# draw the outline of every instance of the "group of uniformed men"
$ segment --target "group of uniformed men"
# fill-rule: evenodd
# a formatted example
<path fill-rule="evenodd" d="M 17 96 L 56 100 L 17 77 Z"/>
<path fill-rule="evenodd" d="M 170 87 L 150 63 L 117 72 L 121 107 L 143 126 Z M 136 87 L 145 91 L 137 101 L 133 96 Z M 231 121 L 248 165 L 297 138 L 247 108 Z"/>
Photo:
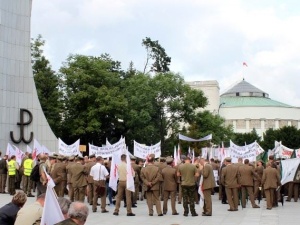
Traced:
<path fill-rule="evenodd" d="M 119 180 L 115 200 L 115 208 L 113 215 L 119 216 L 120 204 L 123 199 L 127 210 L 127 216 L 136 216 L 132 211 L 132 207 L 136 207 L 137 200 L 146 198 L 150 217 L 154 215 L 153 208 L 155 204 L 158 217 L 168 213 L 168 200 L 171 199 L 171 215 L 178 215 L 176 208 L 176 199 L 180 205 L 183 199 L 184 216 L 188 216 L 189 212 L 194 216 L 198 216 L 195 209 L 195 203 L 199 204 L 200 197 L 198 193 L 199 185 L 204 199 L 202 216 L 212 216 L 212 204 L 211 197 L 217 182 L 219 186 L 219 198 L 223 204 L 229 204 L 229 211 L 238 211 L 238 204 L 245 209 L 248 196 L 253 208 L 259 208 L 255 201 L 265 195 L 267 203 L 267 209 L 271 209 L 277 205 L 280 197 L 277 190 L 280 185 L 279 169 L 271 155 L 265 169 L 261 160 L 255 166 L 247 160 L 239 159 L 238 163 L 231 163 L 231 158 L 226 158 L 221 166 L 215 159 L 208 160 L 196 158 L 195 162 L 191 163 L 191 158 L 185 157 L 174 167 L 173 157 L 161 158 L 157 163 L 153 154 L 149 155 L 146 163 L 133 157 L 131 159 L 131 165 L 132 171 L 127 171 L 126 155 L 121 155 L 121 163 L 110 171 L 111 167 L 110 162 L 94 155 L 87 157 L 74 156 L 66 157 L 59 155 L 48 156 L 42 153 L 38 157 L 40 179 L 34 183 L 29 177 L 34 166 L 34 162 L 31 154 L 26 154 L 19 166 L 13 155 L 8 159 L 0 155 L 0 193 L 5 193 L 6 177 L 9 179 L 8 191 L 11 195 L 15 194 L 17 173 L 22 173 L 22 188 L 29 197 L 33 197 L 31 190 L 37 190 L 37 196 L 46 192 L 46 185 L 48 180 L 44 171 L 49 173 L 56 185 L 55 190 L 58 197 L 63 197 L 67 192 L 71 201 L 79 201 L 84 202 L 86 195 L 88 203 L 92 206 L 93 213 L 97 211 L 98 199 L 101 198 L 101 213 L 107 213 L 106 202 L 108 193 L 109 204 L 113 204 L 112 190 L 108 186 L 108 181 L 111 173 L 118 173 Z M 126 189 L 127 173 L 133 172 L 135 187 L 135 194 Z M 298 198 L 298 183 L 290 183 L 289 188 L 289 195 L 287 201 L 291 200 L 292 194 L 296 202 Z M 103 187 L 104 193 L 99 194 L 98 190 L 99 186 Z M 163 200 L 163 208 L 159 202 Z"/>

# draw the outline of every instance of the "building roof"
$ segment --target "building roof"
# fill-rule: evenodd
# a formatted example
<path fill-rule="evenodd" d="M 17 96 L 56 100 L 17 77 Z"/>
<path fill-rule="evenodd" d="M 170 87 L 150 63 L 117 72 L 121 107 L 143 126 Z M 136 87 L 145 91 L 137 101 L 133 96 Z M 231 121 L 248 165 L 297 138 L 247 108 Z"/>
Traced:
<path fill-rule="evenodd" d="M 231 107 L 277 107 L 294 107 L 287 104 L 276 101 L 269 98 L 263 97 L 243 97 L 237 96 L 227 97 L 221 96 L 220 103 L 222 104 L 221 106 L 222 108 Z"/>
<path fill-rule="evenodd" d="M 269 95 L 265 92 L 259 89 L 251 84 L 247 82 L 244 79 L 238 83 L 221 95 L 221 97 L 226 96 L 245 96 L 262 97 L 269 97 Z"/>

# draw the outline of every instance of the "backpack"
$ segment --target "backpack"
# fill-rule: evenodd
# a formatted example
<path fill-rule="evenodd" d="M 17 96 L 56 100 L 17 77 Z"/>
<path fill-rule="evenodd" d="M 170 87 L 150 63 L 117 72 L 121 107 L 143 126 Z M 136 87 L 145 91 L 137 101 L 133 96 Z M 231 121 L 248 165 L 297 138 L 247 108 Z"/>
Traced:
<path fill-rule="evenodd" d="M 33 182 L 38 182 L 40 180 L 39 167 L 41 165 L 37 164 L 32 170 L 30 176 L 30 180 L 35 181 Z"/>

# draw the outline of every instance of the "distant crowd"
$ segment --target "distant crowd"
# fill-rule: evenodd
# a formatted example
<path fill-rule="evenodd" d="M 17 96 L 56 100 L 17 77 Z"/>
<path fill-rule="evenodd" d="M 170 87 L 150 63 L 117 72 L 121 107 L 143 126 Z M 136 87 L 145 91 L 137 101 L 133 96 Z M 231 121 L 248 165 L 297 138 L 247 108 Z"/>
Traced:
<path fill-rule="evenodd" d="M 99 205 L 101 213 L 109 213 L 106 206 L 114 207 L 113 216 L 119 216 L 121 202 L 124 201 L 127 216 L 135 216 L 133 210 L 139 201 L 147 200 L 148 211 L 149 217 L 154 215 L 154 205 L 158 216 L 163 216 L 169 212 L 174 216 L 179 215 L 176 208 L 181 203 L 184 210 L 183 216 L 198 216 L 194 205 L 201 204 L 202 210 L 202 216 L 212 216 L 212 195 L 218 192 L 221 203 L 228 204 L 228 211 L 238 211 L 238 207 L 246 208 L 246 199 L 250 200 L 252 208 L 260 208 L 259 203 L 265 196 L 268 210 L 278 206 L 278 202 L 283 202 L 284 191 L 288 196 L 287 201 L 291 201 L 292 197 L 297 201 L 299 185 L 295 182 L 291 182 L 281 187 L 279 162 L 275 161 L 272 155 L 266 165 L 261 161 L 251 162 L 247 159 L 238 158 L 238 163 L 232 163 L 229 157 L 221 163 L 217 160 L 211 159 L 195 158 L 194 163 L 189 156 L 183 156 L 175 167 L 173 157 L 161 157 L 156 160 L 154 154 L 149 155 L 146 161 L 132 157 L 128 163 L 125 154 L 120 156 L 121 162 L 116 166 L 112 166 L 111 161 L 98 156 L 92 155 L 88 157 L 54 155 L 40 154 L 37 161 L 33 160 L 31 154 L 27 153 L 20 164 L 16 163 L 15 156 L 8 157 L 6 155 L 2 157 L 0 152 L 0 193 L 13 195 L 12 201 L 0 209 L 0 224 L 7 224 L 26 225 L 39 224 L 42 216 L 48 179 L 47 180 L 46 172 L 51 176 L 56 186 L 54 188 L 65 220 L 57 224 L 85 224 L 89 211 L 88 205 L 90 205 L 92 212 L 96 213 Z M 111 173 L 117 173 L 119 178 L 116 192 L 109 187 L 109 181 Z M 128 190 L 128 173 L 132 174 L 134 181 L 135 192 Z M 34 191 L 37 197 L 36 202 L 31 205 L 25 205 L 28 197 L 34 197 Z M 169 200 L 171 204 L 171 210 L 167 209 Z"/>

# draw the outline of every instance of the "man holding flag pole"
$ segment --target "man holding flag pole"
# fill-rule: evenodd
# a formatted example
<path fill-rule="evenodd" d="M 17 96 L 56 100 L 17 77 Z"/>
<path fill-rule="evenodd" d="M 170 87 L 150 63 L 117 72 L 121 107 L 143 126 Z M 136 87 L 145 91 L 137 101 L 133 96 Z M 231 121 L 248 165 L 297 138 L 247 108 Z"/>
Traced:
<path fill-rule="evenodd" d="M 135 192 L 135 188 L 133 179 L 134 175 L 133 170 L 131 166 L 130 159 L 128 154 L 122 154 L 121 157 L 121 162 L 118 166 L 117 173 L 118 171 L 118 176 L 119 180 L 117 190 L 116 202 L 116 206 L 113 215 L 117 216 L 119 215 L 120 203 L 123 198 L 125 192 L 126 199 L 127 211 L 127 216 L 135 216 L 131 209 L 132 205 L 131 196 L 131 192 Z"/>
<path fill-rule="evenodd" d="M 64 220 L 64 217 L 60 208 L 57 198 L 56 194 L 53 188 L 55 187 L 55 183 L 47 172 L 45 168 L 43 166 L 43 169 L 48 181 L 47 184 L 46 194 L 43 212 L 41 222 L 41 224 L 46 225 L 52 225 Z"/>

